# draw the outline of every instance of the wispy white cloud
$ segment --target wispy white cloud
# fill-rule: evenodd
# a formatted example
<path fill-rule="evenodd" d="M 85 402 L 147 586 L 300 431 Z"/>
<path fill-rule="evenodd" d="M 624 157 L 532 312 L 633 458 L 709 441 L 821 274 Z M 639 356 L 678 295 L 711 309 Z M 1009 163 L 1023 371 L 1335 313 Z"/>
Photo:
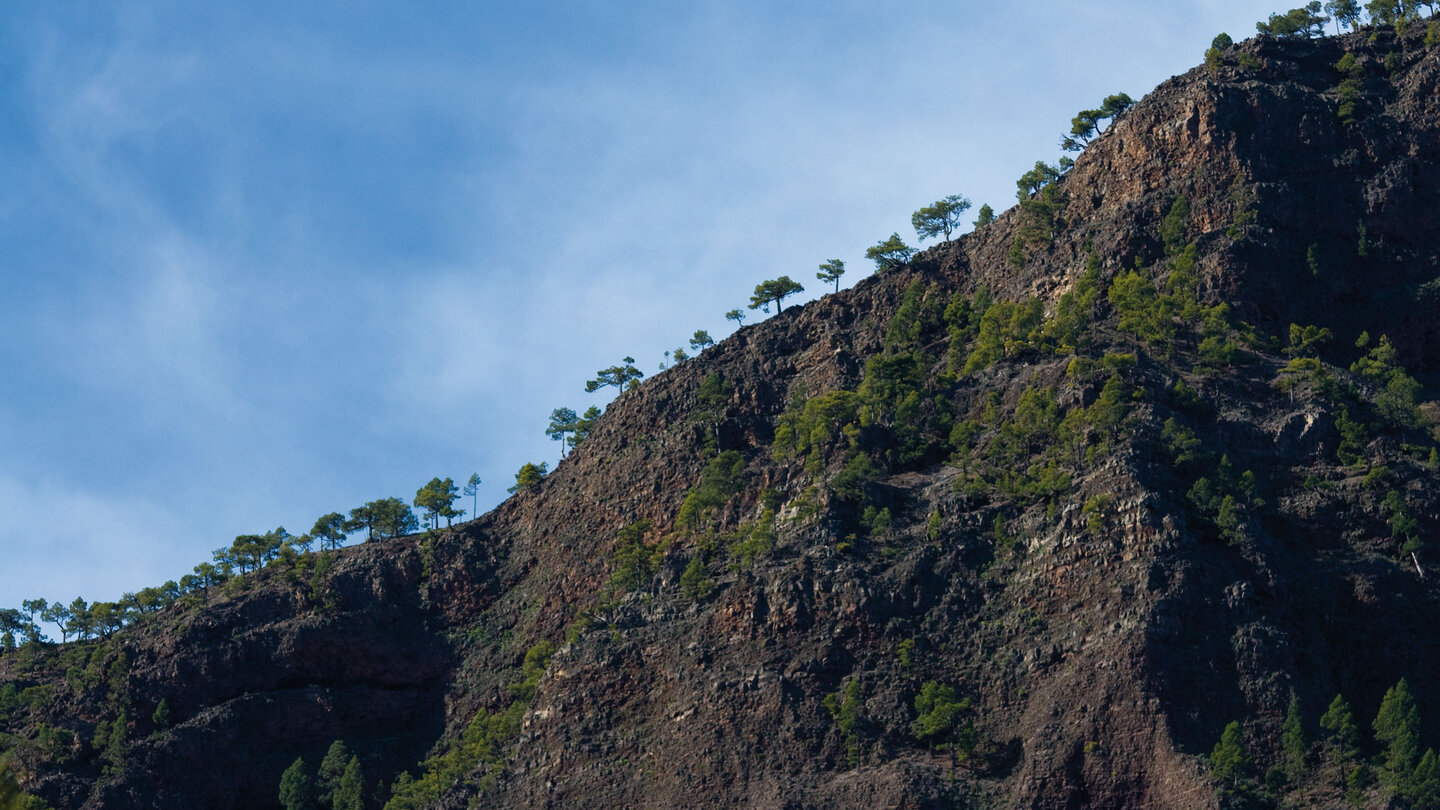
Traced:
<path fill-rule="evenodd" d="M 70 600 L 79 595 L 89 600 L 118 598 L 122 593 L 182 575 L 191 569 L 189 543 L 169 504 L 145 503 L 75 488 L 74 484 L 18 478 L 10 471 L 0 471 L 0 508 L 8 515 L 4 546 L 5 574 L 0 579 L 0 605 L 17 606 L 22 599 L 38 598 Z"/>
<path fill-rule="evenodd" d="M 50 324 L 48 341 L 74 358 L 64 369 L 81 382 L 102 385 L 110 395 L 118 388 L 154 407 L 160 399 L 215 408 L 233 399 L 234 391 L 225 375 L 225 357 L 215 333 L 222 296 L 209 257 L 174 232 L 143 250 L 121 284 L 108 284 L 81 291 L 74 304 L 74 317 Z"/>
<path fill-rule="evenodd" d="M 190 8 L 163 2 L 129 4 L 91 15 L 49 6 L 6 27 L 22 79 L 0 89 L 24 109 L 0 125 L 0 145 L 17 142 L 11 187 L 0 191 L 0 247 L 26 271 L 5 279 L 0 349 L 11 382 L 0 382 L 0 497 L 35 515 L 0 531 L 0 546 L 18 549 L 0 580 L 0 605 L 51 557 L 29 537 L 108 537 L 130 560 L 68 590 L 100 596 L 170 578 L 174 556 L 196 563 L 235 534 L 283 524 L 304 529 L 320 513 L 411 490 L 433 475 L 483 474 L 493 504 L 521 461 L 555 456 L 542 428 L 552 407 L 590 405 L 583 381 L 629 353 L 647 373 L 698 327 L 725 334 L 724 310 L 745 304 L 756 282 L 785 272 L 820 294 L 815 265 L 832 257 L 849 263 L 847 284 L 870 271 L 863 249 L 896 230 L 909 239 L 909 211 L 952 192 L 1003 208 L 1014 198 L 1014 178 L 1037 158 L 1052 159 L 1070 114 L 1119 89 L 1135 95 L 1194 62 L 1221 27 L 1240 37 L 1260 14 L 1240 0 L 1164 4 L 1054 2 L 965 8 L 933 1 L 898 10 L 861 1 L 823 4 L 643 4 L 623 13 L 576 3 L 460 5 L 425 15 L 346 5 Z M 66 497 L 100 519 L 45 533 Z"/>

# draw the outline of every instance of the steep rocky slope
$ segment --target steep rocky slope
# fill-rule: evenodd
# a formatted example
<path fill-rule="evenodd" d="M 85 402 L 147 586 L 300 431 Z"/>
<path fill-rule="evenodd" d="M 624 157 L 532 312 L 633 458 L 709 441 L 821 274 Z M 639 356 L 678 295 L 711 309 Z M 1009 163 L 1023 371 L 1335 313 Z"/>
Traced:
<path fill-rule="evenodd" d="M 753 326 L 617 398 L 584 443 L 540 484 L 454 530 L 373 543 L 268 569 L 138 622 L 107 640 L 5 653 L 0 677 L 17 687 L 1 718 L 27 788 L 56 807 L 272 807 L 283 769 L 299 755 L 314 766 L 336 738 L 360 755 L 377 808 L 407 770 L 391 806 L 1199 807 L 1220 803 L 1206 756 L 1236 720 L 1254 766 L 1221 786 L 1226 801 L 1266 801 L 1265 770 L 1286 761 L 1280 731 L 1293 691 L 1312 742 L 1331 698 L 1343 693 L 1366 729 L 1387 689 L 1405 677 L 1428 720 L 1440 716 L 1440 681 L 1431 665 L 1440 606 L 1429 567 L 1440 522 L 1432 400 L 1440 364 L 1440 98 L 1440 51 L 1384 33 L 1313 41 L 1253 40 L 1225 54 L 1225 65 L 1172 78 L 1119 119 L 1050 190 L 1051 209 L 1013 209 L 976 233 L 919 254 L 910 265 Z M 1267 795 L 1318 806 L 1345 806 L 1344 759 L 1317 743 L 1287 781 L 1272 774 Z M 1340 120 L 1336 62 L 1350 51 L 1366 72 L 1355 121 Z M 1384 807 L 1393 790 L 1355 777 L 1349 800 Z M 1333 340 L 1290 339 L 1290 324 L 1330 328 Z"/>

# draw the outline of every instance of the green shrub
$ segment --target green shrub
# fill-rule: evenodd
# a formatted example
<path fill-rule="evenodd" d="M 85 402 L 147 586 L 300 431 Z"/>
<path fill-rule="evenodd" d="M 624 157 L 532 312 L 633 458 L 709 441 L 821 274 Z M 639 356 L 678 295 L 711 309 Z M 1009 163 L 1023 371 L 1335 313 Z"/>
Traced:
<path fill-rule="evenodd" d="M 297 758 L 282 774 L 278 791 L 281 804 L 286 810 L 317 810 L 315 788 L 302 756 Z"/>
<path fill-rule="evenodd" d="M 1102 494 L 1090 497 L 1083 503 L 1081 516 L 1086 519 L 1087 528 L 1092 535 L 1099 535 L 1104 529 L 1107 510 L 1112 500 L 1111 496 Z"/>
<path fill-rule="evenodd" d="M 783 414 L 776 429 L 773 450 L 776 460 L 783 460 L 805 456 L 816 450 L 826 450 L 841 434 L 841 428 L 858 423 L 862 398 L 854 392 L 838 390 L 809 399 L 797 409 L 793 407 Z"/>
<path fill-rule="evenodd" d="M 1326 733 L 1326 746 L 1343 760 L 1352 757 L 1358 752 L 1359 736 L 1359 728 L 1349 704 L 1341 694 L 1337 694 L 1319 721 L 1319 725 Z"/>
<path fill-rule="evenodd" d="M 162 698 L 152 715 L 152 722 L 156 728 L 162 730 L 167 728 L 171 725 L 172 719 L 170 710 L 167 699 Z"/>
<path fill-rule="evenodd" d="M 1336 427 L 1341 437 L 1337 447 L 1337 457 L 1343 464 L 1352 466 L 1360 463 L 1363 459 L 1362 455 L 1369 437 L 1364 424 L 1352 418 L 1348 408 L 1342 406 L 1336 416 Z"/>
<path fill-rule="evenodd" d="M 1355 123 L 1357 115 L 1357 107 L 1363 86 L 1364 69 L 1352 53 L 1345 53 L 1334 67 L 1344 77 L 1337 88 L 1337 97 L 1339 101 L 1338 114 L 1342 122 L 1347 125 Z"/>
<path fill-rule="evenodd" d="M 860 713 L 862 701 L 861 694 L 861 685 L 859 679 L 852 679 L 846 688 L 825 696 L 823 700 L 824 707 L 828 710 L 840 731 L 845 742 L 849 764 L 853 767 L 860 762 L 860 730 L 861 722 Z"/>
<path fill-rule="evenodd" d="M 855 454 L 831 481 L 831 489 L 844 500 L 857 503 L 864 499 L 864 485 L 880 476 L 880 471 L 868 454 L 862 451 Z"/>
<path fill-rule="evenodd" d="M 969 698 L 958 698 L 954 687 L 935 681 L 926 681 L 913 701 L 918 716 L 911 726 L 912 734 L 920 741 L 942 749 L 953 749 L 961 761 L 967 760 L 973 751 L 975 743 L 974 729 L 968 722 L 961 724 L 962 716 L 971 706 Z"/>
<path fill-rule="evenodd" d="M 665 549 L 660 544 L 652 545 L 645 542 L 645 536 L 652 526 L 649 520 L 641 520 L 624 527 L 617 535 L 616 549 L 612 558 L 615 568 L 610 584 L 613 591 L 621 593 L 633 590 L 651 578 Z"/>
<path fill-rule="evenodd" d="M 1107 297 L 1118 315 L 1117 328 L 1132 335 L 1145 342 L 1154 343 L 1167 349 L 1176 332 L 1174 320 L 1176 314 L 1173 299 L 1159 295 L 1152 281 L 1132 269 L 1118 276 L 1112 281 Z"/>
<path fill-rule="evenodd" d="M 897 649 L 897 660 L 902 670 L 910 670 L 914 664 L 914 658 L 915 638 L 909 638 L 900 642 Z"/>
<path fill-rule="evenodd" d="M 127 713 L 122 709 L 112 722 L 101 721 L 97 723 L 92 741 L 93 748 L 99 752 L 100 759 L 103 764 L 102 772 L 107 776 L 114 776 L 119 774 L 125 765 Z"/>
<path fill-rule="evenodd" d="M 1205 456 L 1202 443 L 1191 428 L 1178 422 L 1173 417 L 1166 420 L 1163 427 L 1161 436 L 1171 454 L 1175 464 L 1179 466 L 1203 460 Z"/>
<path fill-rule="evenodd" d="M 0 755 L 0 808 L 7 810 L 49 810 L 50 806 L 40 799 L 22 791 L 12 768 L 9 755 Z"/>
<path fill-rule="evenodd" d="M 738 451 L 731 450 L 721 453 L 709 462 L 702 472 L 699 483 L 687 493 L 678 513 L 676 521 L 679 526 L 694 531 L 701 527 L 710 517 L 714 510 L 722 506 L 741 489 L 741 477 L 746 465 L 746 459 Z"/>
<path fill-rule="evenodd" d="M 861 523 L 867 530 L 870 535 L 875 537 L 887 535 L 892 525 L 891 511 L 887 508 L 877 510 L 873 505 L 866 507 L 861 518 Z"/>
<path fill-rule="evenodd" d="M 1023 236 L 1018 230 L 1013 241 L 1007 257 L 1009 263 L 1016 268 L 1023 268 L 1025 261 L 1025 244 Z"/>
<path fill-rule="evenodd" d="M 1239 239 L 1243 234 L 1245 228 L 1255 224 L 1257 217 L 1255 193 L 1250 185 L 1250 180 L 1246 172 L 1241 171 L 1235 177 L 1229 189 L 1228 195 L 1232 206 L 1232 222 L 1227 231 L 1227 236 L 1232 239 Z M 1242 54 L 1242 66 L 1245 57 L 1249 54 Z"/>
<path fill-rule="evenodd" d="M 908 287 L 901 302 L 889 324 L 884 344 L 885 351 L 900 352 L 918 348 L 945 322 L 948 305 L 954 302 L 942 299 L 942 288 L 933 282 L 928 286 L 917 280 Z"/>
<path fill-rule="evenodd" d="M 55 763 L 63 763 L 74 757 L 76 738 L 74 732 L 67 729 L 54 727 L 44 723 L 37 723 L 33 729 L 35 735 L 34 746 L 45 761 Z"/>
<path fill-rule="evenodd" d="M 978 286 L 973 297 L 958 293 L 954 294 L 946 308 L 943 315 L 950 341 L 950 368 L 954 370 L 963 364 L 964 351 L 969 343 L 978 333 L 980 321 L 992 302 L 987 288 L 983 284 Z"/>
<path fill-rule="evenodd" d="M 1377 489 L 1385 484 L 1389 477 L 1390 472 L 1389 468 L 1383 465 L 1375 465 L 1366 474 L 1362 480 L 1362 487 L 1366 489 Z"/>
<path fill-rule="evenodd" d="M 771 550 L 777 541 L 774 525 L 776 517 L 775 511 L 766 509 L 762 514 L 760 519 L 749 527 L 742 527 L 739 541 L 731 549 L 732 556 L 740 567 L 749 567 L 757 558 Z"/>
<path fill-rule="evenodd" d="M 1240 351 L 1238 346 L 1234 341 L 1216 336 L 1209 336 L 1202 339 L 1197 349 L 1200 363 L 1196 366 L 1198 371 L 1213 373 L 1233 367 L 1239 357 Z"/>
<path fill-rule="evenodd" d="M 1398 362 L 1398 354 L 1387 336 L 1381 336 L 1379 343 L 1364 356 L 1353 363 L 1350 369 L 1382 387 L 1374 399 L 1375 411 L 1387 422 L 1398 428 L 1412 428 L 1420 426 L 1425 420 L 1419 409 L 1419 395 L 1422 389 L 1418 381 L 1411 377 Z M 1356 343 L 1363 348 L 1368 342 L 1368 335 L 1362 335 L 1362 339 Z"/>
<path fill-rule="evenodd" d="M 1332 401 L 1341 398 L 1342 390 L 1337 379 L 1327 372 L 1320 360 L 1314 357 L 1293 357 L 1279 373 L 1275 385 L 1281 392 L 1292 393 L 1303 385 L 1324 398 Z"/>
<path fill-rule="evenodd" d="M 508 685 L 508 690 L 519 699 L 527 702 L 532 700 L 540 680 L 543 676 L 555 649 L 554 645 L 546 640 L 541 640 L 528 649 L 523 661 L 521 679 Z"/>
<path fill-rule="evenodd" d="M 1178 380 L 1168 389 L 1175 407 L 1193 414 L 1203 414 L 1207 409 L 1206 403 L 1195 391 L 1182 380 Z"/>
<path fill-rule="evenodd" d="M 967 456 L 974 449 L 976 440 L 984 433 L 984 426 L 981 422 L 970 419 L 955 422 L 949 436 L 949 444 L 959 457 Z"/>
<path fill-rule="evenodd" d="M 518 736 L 527 705 L 517 699 L 503 711 L 492 713 L 483 709 L 478 711 L 459 739 L 455 741 L 442 753 L 431 757 L 422 763 L 423 773 L 418 779 L 405 774 L 395 783 L 391 799 L 384 805 L 384 810 L 419 810 L 436 806 L 447 791 L 471 778 L 477 767 L 486 766 L 478 785 L 483 791 L 495 783 L 503 769 L 505 747 Z"/>
<path fill-rule="evenodd" d="M 988 396 L 981 420 L 967 419 L 956 423 L 950 432 L 949 440 L 955 452 L 951 462 L 967 474 L 955 479 L 955 491 L 972 497 L 993 491 L 1014 498 L 1028 500 L 1051 496 L 1070 489 L 1072 478 L 1060 462 L 1066 448 L 1072 442 L 1066 420 L 1071 416 L 1062 412 L 1052 388 L 1033 388 L 1022 392 L 1013 411 L 1004 413 L 998 395 Z"/>
<path fill-rule="evenodd" d="M 1123 381 L 1118 374 L 1112 374 L 1105 384 L 1096 400 L 1086 411 L 1086 419 L 1098 431 L 1108 437 L 1116 437 L 1130 410 L 1130 406 L 1135 390 Z"/>
<path fill-rule="evenodd" d="M 1011 261 L 1018 266 L 1024 265 L 1024 249 L 1028 246 L 1049 244 L 1055 235 L 1063 225 L 1061 214 L 1065 204 L 1065 196 L 1058 184 L 1061 174 L 1061 167 L 1048 165 L 1038 160 L 1033 169 L 1025 173 L 1017 182 L 1018 210 L 1016 240 L 1011 253 Z"/>
<path fill-rule="evenodd" d="M 987 309 L 981 319 L 974 347 L 965 362 L 962 373 L 970 374 L 983 369 L 1000 360 L 1019 356 L 1038 347 L 1044 320 L 1043 304 L 1036 298 L 1028 298 L 1021 302 L 996 302 Z"/>
<path fill-rule="evenodd" d="M 991 536 L 994 547 L 997 554 L 1014 550 L 1018 541 L 1016 537 L 1009 532 L 1003 515 L 997 513 L 992 523 Z"/>
<path fill-rule="evenodd" d="M 683 595 L 688 599 L 695 601 L 700 601 L 706 598 L 714 588 L 714 581 L 710 579 L 708 569 L 702 554 L 697 550 L 681 576 L 679 582 Z"/>
<path fill-rule="evenodd" d="M 1240 723 L 1232 721 L 1224 729 L 1221 739 L 1212 750 L 1209 758 L 1212 774 L 1216 780 L 1223 782 L 1236 782 L 1248 776 L 1250 765 L 1250 757 L 1243 744 Z"/>
<path fill-rule="evenodd" d="M 1174 255 L 1179 253 L 1185 245 L 1187 232 L 1190 224 L 1190 207 L 1187 199 L 1182 195 L 1177 195 L 1174 200 L 1160 228 L 1160 235 L 1166 251 L 1167 255 Z"/>
<path fill-rule="evenodd" d="M 1419 538 L 1418 521 L 1410 512 L 1402 495 L 1397 490 L 1388 490 L 1381 506 L 1382 513 L 1386 515 L 1392 538 L 1401 541 L 1403 554 L 1417 551 L 1424 546 Z"/>
<path fill-rule="evenodd" d="M 897 354 L 887 352 L 870 357 L 867 361 L 864 376 L 858 390 L 861 406 L 859 413 L 861 425 L 879 424 L 889 426 L 914 420 L 930 366 L 929 360 L 921 352 L 908 352 Z"/>
<path fill-rule="evenodd" d="M 50 704 L 52 700 L 54 689 L 48 685 L 37 685 L 23 689 L 19 695 L 19 704 L 25 708 L 32 711 Z"/>
<path fill-rule="evenodd" d="M 1282 747 L 1286 757 L 1285 770 L 1290 778 L 1297 781 L 1304 777 L 1307 770 L 1305 761 L 1309 746 L 1305 733 L 1298 696 L 1292 688 L 1285 718 L 1282 728 Z"/>
<path fill-rule="evenodd" d="M 9 723 L 13 714 L 21 705 L 19 691 L 14 682 L 7 682 L 0 686 L 0 725 L 4 725 Z"/>
<path fill-rule="evenodd" d="M 1059 354 L 1074 354 L 1090 344 L 1090 327 L 1093 322 L 1095 307 L 1103 292 L 1099 274 L 1099 263 L 1093 252 L 1087 262 L 1087 270 L 1077 281 L 1074 286 L 1060 297 L 1054 315 L 1043 324 L 1040 337 L 1045 350 Z"/>

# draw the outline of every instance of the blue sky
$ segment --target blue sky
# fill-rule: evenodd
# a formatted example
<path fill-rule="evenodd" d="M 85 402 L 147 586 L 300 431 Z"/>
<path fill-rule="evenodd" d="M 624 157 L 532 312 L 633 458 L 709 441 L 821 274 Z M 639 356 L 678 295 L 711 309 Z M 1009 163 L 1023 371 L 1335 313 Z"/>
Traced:
<path fill-rule="evenodd" d="M 404 3 L 21 3 L 7 5 L 0 35 L 0 512 L 0 607 L 28 598 L 105 600 L 179 576 L 240 533 L 308 529 L 317 516 L 389 495 L 409 499 L 429 477 L 482 475 L 481 511 L 499 501 L 521 463 L 559 458 L 543 431 L 551 409 L 605 403 L 582 388 L 595 371 L 631 354 L 647 374 L 700 327 L 718 338 L 732 330 L 722 313 L 745 305 L 756 282 L 787 273 L 818 297 L 817 263 L 843 258 L 848 286 L 869 272 L 863 249 L 896 231 L 913 244 L 912 210 L 955 192 L 1002 210 L 1014 201 L 1014 180 L 1038 159 L 1054 160 L 1071 115 L 1116 91 L 1138 96 L 1197 62 L 1218 31 L 1244 38 L 1277 6 L 1238 2 L 623 3 L 565 2 Z"/>

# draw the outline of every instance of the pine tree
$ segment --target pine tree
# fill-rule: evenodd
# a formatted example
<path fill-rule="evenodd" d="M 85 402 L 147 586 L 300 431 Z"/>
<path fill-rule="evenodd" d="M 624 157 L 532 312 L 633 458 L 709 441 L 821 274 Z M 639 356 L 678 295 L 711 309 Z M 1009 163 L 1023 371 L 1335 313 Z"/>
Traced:
<path fill-rule="evenodd" d="M 418 522 L 408 506 L 399 498 L 392 497 L 369 502 L 362 506 L 352 509 L 342 528 L 346 533 L 366 529 L 368 540 L 399 537 L 418 528 Z"/>
<path fill-rule="evenodd" d="M 450 516 L 456 512 L 452 507 L 453 503 L 459 496 L 458 490 L 451 478 L 441 479 L 436 477 L 417 490 L 413 505 L 426 511 L 426 522 L 434 529 L 438 530 L 438 521 L 441 516 L 446 516 L 448 526 Z"/>
<path fill-rule="evenodd" d="M 987 225 L 994 221 L 995 217 L 995 213 L 992 207 L 988 203 L 982 205 L 978 211 L 978 216 L 973 225 L 978 229 Z"/>
<path fill-rule="evenodd" d="M 331 795 L 330 810 L 365 810 L 364 797 L 364 777 L 358 757 L 352 756 L 345 768 L 336 786 Z"/>
<path fill-rule="evenodd" d="M 562 458 L 564 458 L 567 444 L 566 436 L 575 432 L 579 418 L 573 409 L 566 407 L 553 409 L 549 424 L 544 433 L 553 440 L 560 441 Z"/>
<path fill-rule="evenodd" d="M 283 773 L 279 785 L 279 799 L 285 810 L 315 810 L 316 806 L 314 787 L 303 759 L 298 757 Z"/>
<path fill-rule="evenodd" d="M 816 278 L 828 283 L 833 282 L 835 286 L 835 291 L 838 292 L 838 288 L 839 282 L 845 271 L 844 262 L 839 259 L 832 259 L 819 265 L 819 271 Z"/>
<path fill-rule="evenodd" d="M 1072 120 L 1072 129 L 1067 135 L 1063 135 L 1060 143 L 1062 150 L 1076 152 L 1086 148 L 1092 140 L 1104 132 L 1101 122 L 1107 119 L 1112 119 L 1128 110 L 1135 103 L 1127 94 L 1121 93 L 1106 97 L 1099 109 L 1081 110 Z"/>
<path fill-rule="evenodd" d="M 416 530 L 418 526 L 418 522 L 410 508 L 402 499 L 394 497 L 376 500 L 351 510 L 350 515 L 343 528 L 348 532 L 366 528 L 368 539 L 395 538 Z"/>
<path fill-rule="evenodd" d="M 0 810 L 23 810 L 26 806 L 26 798 L 12 774 L 8 758 L 0 758 Z"/>
<path fill-rule="evenodd" d="M 1243 745 L 1241 729 L 1239 722 L 1232 721 L 1223 730 L 1221 739 L 1214 748 L 1210 756 L 1210 763 L 1213 775 L 1217 780 L 1227 783 L 1237 783 L 1245 777 L 1250 764 L 1250 758 Z"/>
<path fill-rule="evenodd" d="M 482 481 L 478 474 L 474 472 L 463 489 L 463 494 L 472 497 L 472 514 L 478 515 L 478 497 L 478 490 Z"/>
<path fill-rule="evenodd" d="M 1373 725 L 1376 740 L 1387 745 L 1380 767 L 1380 780 L 1389 786 L 1402 791 L 1410 786 L 1411 778 L 1419 757 L 1420 716 L 1406 680 L 1402 678 L 1395 686 L 1388 690 L 1383 699 Z"/>
<path fill-rule="evenodd" d="M 316 784 L 320 805 L 333 809 L 331 801 L 333 792 L 337 789 L 346 770 L 347 764 L 351 757 L 349 750 L 342 740 L 335 740 L 328 750 L 317 772 Z"/>
<path fill-rule="evenodd" d="M 689 342 L 691 349 L 698 354 L 714 345 L 715 341 L 709 334 L 707 330 L 696 330 Z"/>
<path fill-rule="evenodd" d="M 1347 25 L 1353 30 L 1358 28 L 1361 9 L 1358 0 L 1327 0 L 1323 9 L 1330 14 L 1337 27 L 1337 34 L 1339 33 L 1341 24 Z"/>
<path fill-rule="evenodd" d="M 345 515 L 333 512 L 318 518 L 310 534 L 321 541 L 322 549 L 328 544 L 331 550 L 335 549 L 341 543 L 345 540 L 346 534 L 344 527 L 346 522 Z"/>
<path fill-rule="evenodd" d="M 1298 697 L 1292 688 L 1286 716 L 1282 730 L 1282 745 L 1285 752 L 1288 774 L 1292 780 L 1299 780 L 1307 770 L 1305 761 L 1308 745 L 1305 735 Z"/>
<path fill-rule="evenodd" d="M 626 356 L 622 359 L 623 365 L 618 365 L 597 371 L 597 379 L 587 381 L 585 387 L 586 393 L 592 393 L 604 387 L 615 386 L 622 392 L 634 387 L 645 374 L 633 365 L 635 361 L 633 357 Z"/>
<path fill-rule="evenodd" d="M 947 684 L 927 680 L 923 685 L 921 692 L 913 699 L 917 717 L 911 727 L 912 734 L 918 739 L 929 742 L 932 746 L 938 742 L 944 742 L 956 727 L 963 712 L 970 708 L 969 698 L 958 698 L 955 689 Z"/>
<path fill-rule="evenodd" d="M 1187 199 L 1183 196 L 1176 196 L 1162 224 L 1160 232 L 1167 255 L 1177 255 L 1185 246 L 1186 236 L 1190 223 L 1190 207 Z"/>
<path fill-rule="evenodd" d="M 512 494 L 539 484 L 548 471 L 548 462 L 543 462 L 538 465 L 526 461 L 516 474 L 516 484 L 506 490 Z"/>
<path fill-rule="evenodd" d="M 1342 758 L 1350 758 L 1356 754 L 1358 742 L 1358 728 L 1351 707 L 1341 693 L 1337 695 L 1320 719 L 1320 727 L 1328 732 L 1326 740 L 1332 750 Z"/>
<path fill-rule="evenodd" d="M 1415 807 L 1428 809 L 1440 807 L 1440 759 L 1434 749 L 1427 749 L 1413 773 L 1412 784 L 1409 793 Z"/>
<path fill-rule="evenodd" d="M 576 446 L 588 436 L 598 418 L 602 415 L 602 411 L 596 406 L 590 406 L 580 417 L 577 421 L 574 435 L 570 442 L 572 447 Z"/>
<path fill-rule="evenodd" d="M 971 207 L 971 201 L 959 195 L 951 195 L 928 206 L 923 207 L 913 213 L 912 224 L 920 241 L 943 234 L 944 241 L 949 241 L 951 233 L 958 227 L 961 215 Z"/>
<path fill-rule="evenodd" d="M 162 698 L 152 715 L 152 721 L 157 729 L 164 729 L 169 727 L 171 723 L 171 713 L 167 699 Z"/>
<path fill-rule="evenodd" d="M 749 305 L 749 309 L 763 308 L 765 312 L 769 313 L 769 304 L 773 302 L 776 306 L 776 314 L 783 312 L 783 298 L 796 293 L 803 292 L 803 286 L 789 278 L 788 275 L 783 275 L 777 279 L 764 281 L 756 286 Z"/>
<path fill-rule="evenodd" d="M 914 253 L 914 249 L 905 244 L 895 232 L 888 238 L 866 249 L 865 258 L 875 261 L 877 273 L 882 273 L 907 265 Z"/>

